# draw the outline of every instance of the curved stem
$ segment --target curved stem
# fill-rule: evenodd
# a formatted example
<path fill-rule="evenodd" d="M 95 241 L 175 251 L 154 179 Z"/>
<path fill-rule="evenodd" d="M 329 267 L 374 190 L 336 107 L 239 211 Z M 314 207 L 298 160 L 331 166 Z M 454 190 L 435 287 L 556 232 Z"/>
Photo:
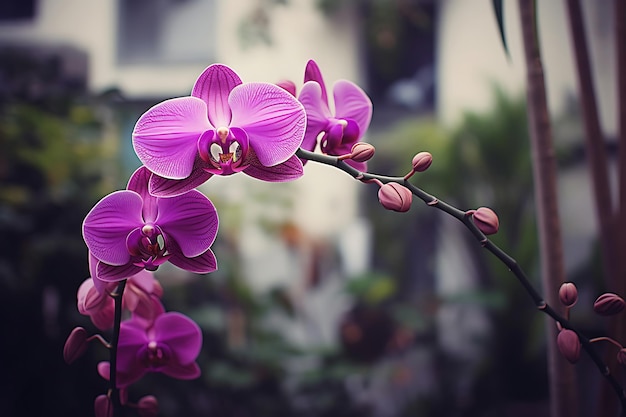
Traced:
<path fill-rule="evenodd" d="M 114 323 L 113 334 L 110 346 L 110 374 L 109 378 L 110 382 L 111 401 L 113 405 L 113 416 L 118 417 L 122 416 L 122 410 L 120 398 L 120 393 L 117 387 L 117 374 L 116 370 L 117 366 L 117 350 L 121 323 L 122 309 L 122 301 L 124 289 L 126 284 L 126 280 L 122 280 L 111 295 L 115 301 L 114 312 Z"/>
<path fill-rule="evenodd" d="M 562 316 L 548 304 L 534 287 L 523 270 L 518 264 L 516 260 L 501 249 L 485 236 L 474 223 L 469 215 L 465 212 L 431 195 L 409 182 L 403 177 L 393 177 L 361 172 L 335 157 L 311 152 L 299 148 L 296 154 L 300 158 L 336 167 L 362 182 L 370 182 L 376 179 L 382 183 L 395 182 L 404 186 L 427 205 L 438 209 L 450 215 L 463 223 L 481 245 L 507 266 L 531 298 L 537 308 L 557 322 L 564 328 L 574 331 L 577 335 L 584 350 L 592 360 L 600 372 L 606 379 L 617 395 L 622 407 L 622 415 L 626 416 L 626 393 L 594 347 L 591 341 L 573 326 L 568 319 Z"/>

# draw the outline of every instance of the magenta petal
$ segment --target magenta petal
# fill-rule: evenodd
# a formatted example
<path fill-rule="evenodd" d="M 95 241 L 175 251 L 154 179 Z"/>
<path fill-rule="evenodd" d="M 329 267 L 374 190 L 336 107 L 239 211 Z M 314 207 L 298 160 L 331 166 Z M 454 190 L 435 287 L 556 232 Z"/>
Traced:
<path fill-rule="evenodd" d="M 313 60 L 309 60 L 306 65 L 304 79 L 304 83 L 311 81 L 317 82 L 320 86 L 321 90 L 321 98 L 323 102 L 328 106 L 328 102 L 327 91 L 321 72 L 317 63 Z"/>
<path fill-rule="evenodd" d="M 280 164 L 270 167 L 266 167 L 254 160 L 250 164 L 243 172 L 252 177 L 269 182 L 285 182 L 294 180 L 300 178 L 303 174 L 303 165 L 300 159 L 294 155 L 286 161 Z"/>
<path fill-rule="evenodd" d="M 126 236 L 134 229 L 143 225 L 142 215 L 142 199 L 137 193 L 130 191 L 118 191 L 104 197 L 95 205 L 87 215 L 83 223 L 83 237 L 90 252 L 98 259 L 112 265 L 122 265 L 130 261 L 130 255 L 126 247 Z"/>
<path fill-rule="evenodd" d="M 320 85 L 315 82 L 307 82 L 303 87 L 298 100 L 304 105 L 307 117 L 307 125 L 305 135 L 302 144 L 302 148 L 309 151 L 313 151 L 317 143 L 317 138 L 320 133 L 326 129 L 328 123 L 328 119 L 332 117 L 328 105 L 323 102 L 322 97 L 322 91 Z"/>
<path fill-rule="evenodd" d="M 155 286 L 155 280 L 154 273 L 146 270 L 142 270 L 128 279 L 132 281 L 132 284 L 136 286 L 146 293 L 150 295 L 153 291 Z"/>
<path fill-rule="evenodd" d="M 193 362 L 185 365 L 177 364 L 173 363 L 166 366 L 161 370 L 162 373 L 171 377 L 183 380 L 189 380 L 194 379 L 200 376 L 201 371 L 197 363 Z"/>
<path fill-rule="evenodd" d="M 349 81 L 341 80 L 334 84 L 333 90 L 335 106 L 335 117 L 338 119 L 352 119 L 357 123 L 361 138 L 368 128 L 372 117 L 372 102 L 365 92 L 360 87 Z"/>
<path fill-rule="evenodd" d="M 155 320 L 153 325 L 154 339 L 159 343 L 166 344 L 172 351 L 180 364 L 187 364 L 195 361 L 200 352 L 202 345 L 202 333 L 200 328 L 194 321 L 180 313 L 174 312 L 170 312 L 159 315 Z"/>
<path fill-rule="evenodd" d="M 231 93 L 229 101 L 233 114 L 232 126 L 240 127 L 247 133 L 251 147 L 255 152 L 262 165 L 271 166 L 284 162 L 292 156 L 300 146 L 302 142 L 306 125 L 306 119 L 304 108 L 293 96 L 283 89 L 275 85 L 266 83 L 248 83 L 236 87 Z"/>
<path fill-rule="evenodd" d="M 143 114 L 137 122 L 132 135 L 134 148 L 141 162 L 151 171 L 163 177 L 174 179 L 182 179 L 188 177 L 191 173 L 197 152 L 196 143 L 198 138 L 204 131 L 212 128 L 206 116 L 207 107 L 204 101 L 195 97 L 183 97 L 165 101 L 156 105 Z"/>
<path fill-rule="evenodd" d="M 199 98 L 205 102 L 207 106 L 207 113 L 208 119 L 215 128 L 230 126 L 231 116 L 231 110 L 228 103 L 228 97 L 231 91 L 238 85 L 242 83 L 240 77 L 230 68 L 221 64 L 214 64 L 205 69 L 196 81 L 191 96 Z"/>
<path fill-rule="evenodd" d="M 176 197 L 159 199 L 159 211 L 158 224 L 170 239 L 175 240 L 183 254 L 187 257 L 195 257 L 205 252 L 211 245 L 215 239 L 218 228 L 218 221 L 217 212 L 214 206 L 206 196 L 194 189 L 184 194 Z"/>
<path fill-rule="evenodd" d="M 181 253 L 173 253 L 169 260 L 172 264 L 182 269 L 190 272 L 202 274 L 214 272 L 217 268 L 217 261 L 213 252 L 209 249 L 199 256 L 188 258 Z"/>
<path fill-rule="evenodd" d="M 157 198 L 149 194 L 148 185 L 152 172 L 148 170 L 144 165 L 135 171 L 131 176 L 127 185 L 127 189 L 135 192 L 139 194 L 143 201 L 142 216 L 145 223 L 152 223 L 156 219 L 158 211 L 157 208 Z"/>
<path fill-rule="evenodd" d="M 117 282 L 128 278 L 136 274 L 145 268 L 130 263 L 119 266 L 112 266 L 100 261 L 97 263 L 96 270 L 96 277 L 100 280 L 106 282 Z"/>
<path fill-rule="evenodd" d="M 137 362 L 138 358 L 138 352 L 149 342 L 145 328 L 141 327 L 141 325 L 133 320 L 121 322 L 118 345 L 118 364 L 117 369 L 126 371 L 133 367 L 134 362 Z"/>
<path fill-rule="evenodd" d="M 157 197 L 174 197 L 185 193 L 201 185 L 214 175 L 201 169 L 201 165 L 207 164 L 198 157 L 195 162 L 193 170 L 189 177 L 181 180 L 177 180 L 169 179 L 153 174 L 150 179 L 149 186 L 150 193 Z"/>

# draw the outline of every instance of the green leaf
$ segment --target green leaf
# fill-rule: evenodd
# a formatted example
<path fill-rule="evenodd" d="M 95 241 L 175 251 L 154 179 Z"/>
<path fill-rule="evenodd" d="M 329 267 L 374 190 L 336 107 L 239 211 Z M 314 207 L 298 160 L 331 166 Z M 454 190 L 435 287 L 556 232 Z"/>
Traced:
<path fill-rule="evenodd" d="M 504 27 L 503 12 L 503 0 L 492 0 L 493 10 L 497 21 L 501 39 L 503 47 L 508 58 L 510 59 L 510 55 L 507 44 L 506 39 Z"/>

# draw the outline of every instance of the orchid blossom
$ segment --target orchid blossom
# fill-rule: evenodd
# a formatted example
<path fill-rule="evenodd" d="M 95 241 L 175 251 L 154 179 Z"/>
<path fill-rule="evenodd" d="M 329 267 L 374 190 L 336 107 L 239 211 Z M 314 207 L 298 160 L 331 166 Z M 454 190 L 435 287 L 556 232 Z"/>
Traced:
<path fill-rule="evenodd" d="M 229 175 L 240 172 L 265 181 L 275 182 L 290 181 L 303 175 L 302 164 L 295 154 L 304 137 L 306 118 L 304 108 L 293 96 L 278 86 L 267 83 L 243 83 L 238 75 L 226 65 L 215 64 L 208 67 L 197 79 L 190 96 L 167 100 L 156 105 L 143 114 L 137 122 L 133 132 L 133 144 L 137 155 L 147 168 L 154 173 L 150 181 L 150 193 L 162 197 L 179 195 L 200 185 L 214 175 Z"/>
<path fill-rule="evenodd" d="M 326 154 L 338 156 L 349 154 L 354 144 L 360 141 L 369 126 L 372 115 L 372 102 L 364 91 L 354 83 L 346 80 L 340 80 L 335 83 L 333 88 L 334 104 L 335 109 L 334 114 L 330 110 L 328 97 L 324 81 L 316 61 L 310 60 L 306 67 L 303 87 L 298 98 L 305 108 L 307 116 L 307 126 L 302 146 L 304 150 L 313 151 L 316 147 L 319 139 L 321 151 Z M 348 159 L 344 161 L 360 171 L 366 171 L 368 164 Z"/>
<path fill-rule="evenodd" d="M 195 361 L 200 352 L 202 345 L 202 333 L 200 328 L 193 320 L 177 312 L 168 312 L 157 316 L 153 323 L 147 327 L 145 321 L 133 318 L 121 323 L 118 343 L 117 374 L 117 388 L 124 388 L 135 382 L 148 372 L 160 372 L 178 379 L 194 379 L 200 375 L 200 369 Z M 109 379 L 110 371 L 110 362 L 101 362 L 98 367 L 99 374 L 105 379 Z"/>
<path fill-rule="evenodd" d="M 169 198 L 159 198 L 148 194 L 148 181 L 151 174 L 145 167 L 141 167 L 131 176 L 126 190 L 118 191 L 106 196 L 95 205 L 85 218 L 83 225 L 83 236 L 90 253 L 96 261 L 92 278 L 106 282 L 116 282 L 131 277 L 144 269 L 153 271 L 167 261 L 183 269 L 198 273 L 208 273 L 217 269 L 217 263 L 214 255 L 210 248 L 216 237 L 218 226 L 218 219 L 216 209 L 208 198 L 196 190 L 192 190 L 180 196 Z"/>
<path fill-rule="evenodd" d="M 143 270 L 128 278 L 123 296 L 122 307 L 132 313 L 150 321 L 164 310 L 159 300 L 163 293 L 161 285 L 154 277 L 152 272 Z M 80 286 L 77 295 L 77 304 L 78 310 L 81 314 L 89 316 L 94 325 L 101 330 L 106 330 L 112 328 L 114 324 L 114 300 L 110 295 L 115 289 L 118 283 L 109 283 L 103 282 L 104 287 L 100 289 L 96 286 L 96 280 L 88 278 Z"/>

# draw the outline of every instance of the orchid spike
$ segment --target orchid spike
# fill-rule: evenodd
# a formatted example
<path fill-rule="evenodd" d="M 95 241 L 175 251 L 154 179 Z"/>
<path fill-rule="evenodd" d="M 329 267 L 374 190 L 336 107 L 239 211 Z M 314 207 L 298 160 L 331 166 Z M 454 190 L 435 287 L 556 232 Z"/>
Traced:
<path fill-rule="evenodd" d="M 182 269 L 197 273 L 208 273 L 217 269 L 216 259 L 210 248 L 216 237 L 218 226 L 217 210 L 208 198 L 196 190 L 192 190 L 182 195 L 170 198 L 159 198 L 148 194 L 148 182 L 151 174 L 145 167 L 141 167 L 131 176 L 127 189 L 107 195 L 94 206 L 83 221 L 83 236 L 90 253 L 97 260 L 92 277 L 103 282 L 117 282 L 132 276 L 144 269 L 154 271 L 162 264 L 168 261 Z"/>
<path fill-rule="evenodd" d="M 369 126 L 372 115 L 372 102 L 365 92 L 354 83 L 344 80 L 337 81 L 333 87 L 335 113 L 331 112 L 325 85 L 321 72 L 315 61 L 311 60 L 307 64 L 305 71 L 304 85 L 298 98 L 304 106 L 307 116 L 307 126 L 302 146 L 304 150 L 313 151 L 316 147 L 319 139 L 321 150 L 324 154 L 338 156 L 350 153 L 353 145 L 361 140 Z M 348 164 L 362 172 L 367 171 L 367 163 L 353 160 L 345 160 Z"/>
<path fill-rule="evenodd" d="M 121 323 L 118 346 L 117 377 L 118 388 L 124 388 L 135 382 L 148 372 L 160 372 L 177 379 L 196 379 L 200 374 L 200 369 L 195 361 L 200 352 L 202 345 L 202 332 L 198 325 L 188 317 L 176 312 L 168 312 L 158 316 L 150 326 L 146 327 L 144 321 L 133 318 Z M 98 365 L 98 372 L 103 378 L 108 379 L 110 374 L 110 363 L 103 362 Z"/>
<path fill-rule="evenodd" d="M 306 122 L 306 115 L 303 107 L 294 96 L 277 85 L 266 83 L 243 83 L 238 75 L 226 65 L 215 64 L 208 67 L 197 79 L 190 96 L 167 100 L 156 105 L 143 114 L 137 122 L 132 135 L 134 148 L 139 158 L 153 174 L 150 183 L 150 193 L 162 197 L 179 195 L 200 185 L 214 175 L 229 175 L 240 172 L 265 181 L 274 182 L 291 181 L 303 175 L 302 164 L 295 154 L 303 140 Z"/>

